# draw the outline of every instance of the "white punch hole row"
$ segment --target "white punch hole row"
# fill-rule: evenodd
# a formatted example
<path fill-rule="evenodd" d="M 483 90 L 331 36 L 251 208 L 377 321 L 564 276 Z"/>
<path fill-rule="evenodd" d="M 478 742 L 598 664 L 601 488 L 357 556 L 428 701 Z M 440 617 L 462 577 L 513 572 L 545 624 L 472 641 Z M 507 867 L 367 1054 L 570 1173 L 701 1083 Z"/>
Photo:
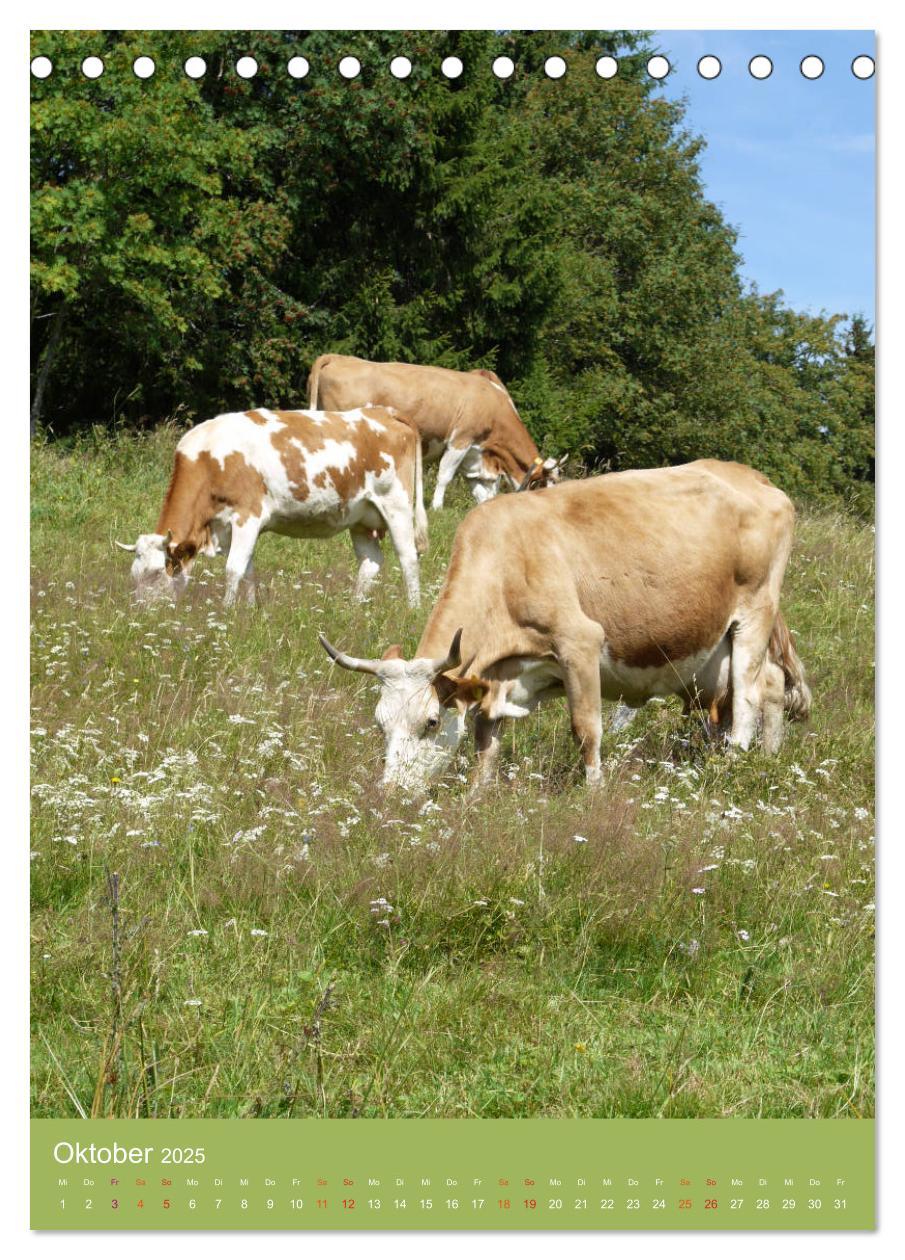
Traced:
<path fill-rule="evenodd" d="M 799 65 L 800 74 L 811 81 L 821 78 L 826 68 L 823 59 L 814 54 L 803 57 Z M 770 57 L 761 54 L 753 56 L 748 63 L 749 75 L 763 81 L 773 74 L 774 66 Z M 852 60 L 850 70 L 857 79 L 866 80 L 872 78 L 876 69 L 874 57 L 860 54 Z M 713 55 L 704 55 L 697 61 L 697 74 L 707 80 L 717 79 L 723 68 L 720 59 Z M 647 73 L 655 80 L 664 80 L 672 69 L 669 59 L 657 53 L 647 61 Z M 497 79 L 508 80 L 515 73 L 516 65 L 510 56 L 502 55 L 495 58 L 491 68 Z M 139 55 L 133 62 L 132 70 L 139 79 L 150 79 L 158 69 L 152 57 Z M 87 79 L 98 79 L 106 70 L 101 57 L 87 56 L 81 63 L 81 73 Z M 354 55 L 341 58 L 337 68 L 340 76 L 348 80 L 356 79 L 361 71 L 361 62 Z M 567 64 L 562 56 L 549 56 L 544 63 L 544 73 L 549 79 L 560 79 L 566 74 Z M 235 64 L 235 72 L 242 78 L 251 80 L 259 71 L 259 63 L 251 55 L 240 57 Z M 389 71 L 396 79 L 405 79 L 412 73 L 413 63 L 407 56 L 396 56 L 389 63 Z M 604 55 L 597 60 L 595 68 L 599 78 L 610 79 L 618 73 L 618 60 L 610 55 Z M 31 60 L 31 75 L 39 80 L 48 78 L 55 67 L 47 56 L 39 55 Z M 441 72 L 449 80 L 458 79 L 464 72 L 464 64 L 458 56 L 448 56 L 441 64 Z M 292 79 L 302 79 L 309 73 L 310 63 L 304 56 L 293 56 L 287 64 L 287 72 Z M 192 56 L 184 64 L 183 69 L 187 77 L 198 80 L 207 73 L 207 64 L 201 56 Z"/>

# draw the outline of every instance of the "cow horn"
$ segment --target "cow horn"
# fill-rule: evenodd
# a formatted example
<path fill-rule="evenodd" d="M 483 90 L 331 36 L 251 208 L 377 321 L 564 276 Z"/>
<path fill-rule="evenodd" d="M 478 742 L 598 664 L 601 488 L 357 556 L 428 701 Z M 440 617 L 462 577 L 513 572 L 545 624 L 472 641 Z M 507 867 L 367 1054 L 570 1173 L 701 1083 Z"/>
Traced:
<path fill-rule="evenodd" d="M 524 491 L 527 489 L 534 475 L 536 470 L 533 464 L 527 471 L 523 479 L 516 489 L 516 493 Z"/>
<path fill-rule="evenodd" d="M 341 652 L 331 644 L 323 633 L 319 633 L 318 638 L 323 648 L 334 662 L 341 667 L 349 670 L 376 675 L 380 675 L 383 662 L 376 660 L 372 660 L 351 657 Z"/>
<path fill-rule="evenodd" d="M 431 663 L 435 674 L 440 674 L 455 668 L 461 664 L 461 639 L 463 631 L 461 627 L 455 632 L 448 654 L 445 658 L 437 658 Z"/>
<path fill-rule="evenodd" d="M 117 540 L 114 540 L 115 546 L 127 552 L 135 552 L 137 548 L 135 544 L 126 544 L 122 543 Z"/>

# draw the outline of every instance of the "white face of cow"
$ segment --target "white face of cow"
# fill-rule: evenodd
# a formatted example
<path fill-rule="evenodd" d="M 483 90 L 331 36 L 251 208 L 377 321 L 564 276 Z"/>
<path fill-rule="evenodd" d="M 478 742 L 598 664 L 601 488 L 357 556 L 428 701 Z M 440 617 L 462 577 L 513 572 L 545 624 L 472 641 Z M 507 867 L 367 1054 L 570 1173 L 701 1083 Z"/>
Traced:
<path fill-rule="evenodd" d="M 434 661 L 422 658 L 409 661 L 399 659 L 382 662 L 386 670 L 380 674 L 381 690 L 374 715 L 385 737 L 385 763 L 382 781 L 385 786 L 397 786 L 413 793 L 425 790 L 429 782 L 449 767 L 465 730 L 465 714 L 455 705 L 449 708 L 442 706 L 434 681 L 437 674 Z"/>
<path fill-rule="evenodd" d="M 353 658 L 339 652 L 320 635 L 321 643 L 334 661 L 345 668 L 372 674 L 380 680 L 381 688 L 375 716 L 385 738 L 385 764 L 382 785 L 399 787 L 414 794 L 425 791 L 430 781 L 449 767 L 465 730 L 465 705 L 461 703 L 442 704 L 438 688 L 438 678 L 447 670 L 455 668 L 459 661 L 459 631 L 446 658 L 404 660 L 394 648 L 381 661 Z"/>
<path fill-rule="evenodd" d="M 168 596 L 175 599 L 184 591 L 188 581 L 188 572 L 184 566 L 180 566 L 177 572 L 168 571 L 167 554 L 170 543 L 168 537 L 160 534 L 141 534 L 133 546 L 117 543 L 120 548 L 134 553 L 131 574 L 136 600 L 148 602 Z"/>

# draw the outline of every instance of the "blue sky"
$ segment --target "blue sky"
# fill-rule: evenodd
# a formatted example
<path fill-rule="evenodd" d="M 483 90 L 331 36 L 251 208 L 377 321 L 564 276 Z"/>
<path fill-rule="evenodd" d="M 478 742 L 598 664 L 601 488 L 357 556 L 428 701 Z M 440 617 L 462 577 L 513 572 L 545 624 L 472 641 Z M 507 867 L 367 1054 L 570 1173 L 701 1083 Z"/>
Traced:
<path fill-rule="evenodd" d="M 852 59 L 861 53 L 876 57 L 873 31 L 658 31 L 657 50 L 668 56 L 674 68 L 662 89 L 672 98 L 688 98 L 687 126 L 708 140 L 700 165 L 708 197 L 720 206 L 725 218 L 738 230 L 743 275 L 766 293 L 782 288 L 791 307 L 816 313 L 863 313 L 874 323 L 875 79 L 859 81 L 850 70 Z M 747 71 L 748 60 L 760 52 L 770 57 L 775 67 L 769 80 L 756 81 Z M 719 56 L 723 67 L 719 78 L 707 82 L 697 74 L 697 60 L 706 53 Z M 807 81 L 798 68 L 803 55 L 818 54 L 826 64 L 823 77 Z"/>

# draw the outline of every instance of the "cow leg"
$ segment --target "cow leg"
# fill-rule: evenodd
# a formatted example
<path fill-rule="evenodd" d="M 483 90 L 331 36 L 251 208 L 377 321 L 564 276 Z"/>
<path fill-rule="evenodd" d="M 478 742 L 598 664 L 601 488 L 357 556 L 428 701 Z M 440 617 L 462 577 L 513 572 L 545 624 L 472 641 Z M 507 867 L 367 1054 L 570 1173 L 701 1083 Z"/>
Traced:
<path fill-rule="evenodd" d="M 412 506 L 408 496 L 401 484 L 397 482 L 394 488 L 375 503 L 385 520 L 401 567 L 409 606 L 417 608 L 420 604 L 420 585 L 418 556 L 415 538 Z"/>
<path fill-rule="evenodd" d="M 602 736 L 600 657 L 602 637 L 598 628 L 589 623 L 587 633 L 578 641 L 573 631 L 566 651 L 554 649 L 564 670 L 563 682 L 569 706 L 573 734 L 580 748 L 588 786 L 599 784 L 601 777 L 600 747 Z"/>
<path fill-rule="evenodd" d="M 383 560 L 383 553 L 379 541 L 375 536 L 375 530 L 353 529 L 350 533 L 355 554 L 359 562 L 359 566 L 354 595 L 355 601 L 362 601 L 366 599 L 380 571 Z"/>
<path fill-rule="evenodd" d="M 432 509 L 439 509 L 443 507 L 446 489 L 458 470 L 470 447 L 458 448 L 448 446 L 441 457 L 438 470 L 437 480 L 432 502 Z"/>
<path fill-rule="evenodd" d="M 762 692 L 763 714 L 763 744 L 765 753 L 772 755 L 778 752 L 784 735 L 784 718 L 785 676 L 781 667 L 768 658 L 764 666 Z"/>
<path fill-rule="evenodd" d="M 226 574 L 227 582 L 225 600 L 227 606 L 234 605 L 240 592 L 240 588 L 244 588 L 245 599 L 250 603 L 255 603 L 255 591 L 253 561 L 253 555 L 260 529 L 260 520 L 250 517 L 243 525 L 233 523 L 229 551 L 226 563 Z"/>
<path fill-rule="evenodd" d="M 499 759 L 501 743 L 500 738 L 501 720 L 488 719 L 479 712 L 475 718 L 475 741 L 477 753 L 477 763 L 471 784 L 471 791 L 476 792 L 489 784 L 495 775 Z"/>
<path fill-rule="evenodd" d="M 731 658 L 732 722 L 730 745 L 747 751 L 754 739 L 762 713 L 763 672 L 767 648 L 776 610 L 772 606 L 764 610 L 754 609 L 736 627 L 732 639 Z"/>

